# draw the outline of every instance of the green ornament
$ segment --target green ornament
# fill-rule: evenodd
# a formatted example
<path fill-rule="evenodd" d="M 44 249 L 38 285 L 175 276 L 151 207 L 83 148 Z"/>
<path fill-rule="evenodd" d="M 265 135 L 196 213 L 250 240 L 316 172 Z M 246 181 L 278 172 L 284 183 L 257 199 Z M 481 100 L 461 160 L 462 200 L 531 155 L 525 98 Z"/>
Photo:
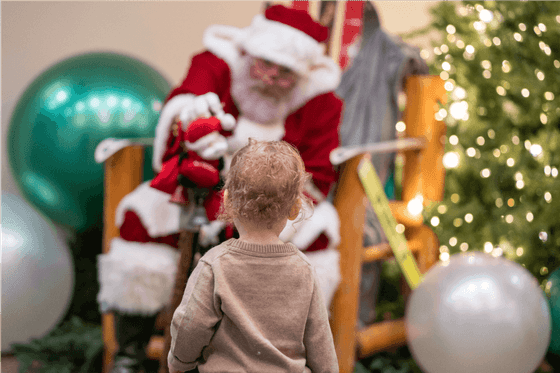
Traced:
<path fill-rule="evenodd" d="M 551 339 L 548 351 L 555 354 L 560 355 L 560 268 L 552 272 L 547 281 L 545 286 L 545 290 L 549 304 L 551 316 Z"/>
<path fill-rule="evenodd" d="M 110 137 L 125 138 L 153 137 L 162 105 L 170 89 L 169 83 L 155 70 L 137 59 L 113 53 L 89 53 L 64 60 L 48 69 L 30 84 L 18 102 L 11 119 L 7 140 L 9 163 L 18 186 L 29 202 L 58 224 L 81 231 L 101 220 L 103 205 L 103 165 L 95 162 L 94 153 L 96 146 L 103 140 Z M 145 162 L 144 173 L 146 179 L 154 176 L 149 162 Z M 151 149 L 146 152 L 145 159 L 151 160 Z"/>

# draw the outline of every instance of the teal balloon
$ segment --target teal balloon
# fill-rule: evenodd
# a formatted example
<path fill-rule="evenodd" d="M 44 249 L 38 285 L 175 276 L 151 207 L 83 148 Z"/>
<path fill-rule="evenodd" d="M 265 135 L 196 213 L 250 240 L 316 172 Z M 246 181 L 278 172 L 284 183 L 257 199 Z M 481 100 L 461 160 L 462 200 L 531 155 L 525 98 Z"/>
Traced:
<path fill-rule="evenodd" d="M 115 53 L 89 53 L 64 60 L 48 69 L 32 82 L 18 102 L 11 118 L 7 139 L 7 145 L 9 161 L 15 180 L 21 192 L 29 202 L 58 224 L 82 231 L 101 220 L 103 205 L 103 164 L 96 164 L 94 157 L 95 148 L 102 140 L 110 137 L 119 138 L 153 137 L 161 108 L 171 86 L 155 69 L 136 59 Z M 144 174 L 146 179 L 153 177 L 151 166 L 151 148 L 145 154 Z"/>
<path fill-rule="evenodd" d="M 545 292 L 547 296 L 549 304 L 552 323 L 551 339 L 548 351 L 558 355 L 560 355 L 560 268 L 552 272 L 547 281 L 545 287 Z"/>

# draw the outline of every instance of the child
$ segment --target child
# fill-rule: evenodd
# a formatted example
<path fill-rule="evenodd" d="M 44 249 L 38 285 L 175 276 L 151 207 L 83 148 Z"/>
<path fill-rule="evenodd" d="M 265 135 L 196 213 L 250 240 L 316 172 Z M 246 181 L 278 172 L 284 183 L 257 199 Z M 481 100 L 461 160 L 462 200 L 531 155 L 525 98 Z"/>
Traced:
<path fill-rule="evenodd" d="M 170 373 L 187 371 L 198 366 L 199 372 L 298 372 L 338 372 L 338 364 L 327 314 L 312 266 L 303 254 L 292 243 L 283 243 L 278 237 L 288 219 L 294 220 L 306 198 L 303 194 L 304 185 L 309 176 L 305 171 L 303 162 L 296 149 L 284 141 L 260 142 L 250 139 L 247 145 L 234 154 L 224 188 L 224 200 L 221 217 L 234 223 L 239 233 L 239 239 L 231 239 L 213 248 L 202 257 L 190 277 L 181 303 L 175 311 L 171 325 L 172 341 L 168 359 Z"/>

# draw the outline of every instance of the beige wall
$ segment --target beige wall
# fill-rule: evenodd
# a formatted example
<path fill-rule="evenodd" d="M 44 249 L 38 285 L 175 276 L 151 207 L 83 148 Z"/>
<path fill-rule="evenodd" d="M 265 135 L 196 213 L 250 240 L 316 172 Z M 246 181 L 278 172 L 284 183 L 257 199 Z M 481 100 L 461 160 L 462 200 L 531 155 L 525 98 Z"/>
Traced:
<path fill-rule="evenodd" d="M 2 191 L 19 194 L 9 170 L 5 147 L 5 140 L 10 118 L 17 101 L 26 88 L 39 74 L 52 65 L 67 58 L 87 52 L 100 51 L 116 52 L 140 59 L 155 68 L 174 85 L 181 80 L 189 63 L 190 56 L 202 49 L 202 33 L 207 26 L 214 23 L 243 27 L 248 25 L 253 17 L 263 8 L 260 1 L 165 1 L 145 2 L 123 1 L 83 2 L 36 2 L 1 1 L 1 38 L 2 71 L 1 82 L 2 106 L 1 181 Z M 374 3 L 380 15 L 383 29 L 391 33 L 404 33 L 423 27 L 429 23 L 429 9 L 433 2 L 411 1 L 383 1 Z M 427 45 L 423 39 L 417 42 Z"/>

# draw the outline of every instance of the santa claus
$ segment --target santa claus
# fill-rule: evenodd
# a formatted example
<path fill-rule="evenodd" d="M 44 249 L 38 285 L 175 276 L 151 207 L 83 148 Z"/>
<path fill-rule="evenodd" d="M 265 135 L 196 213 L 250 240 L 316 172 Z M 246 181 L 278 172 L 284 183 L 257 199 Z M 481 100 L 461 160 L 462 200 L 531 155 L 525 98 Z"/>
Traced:
<path fill-rule="evenodd" d="M 340 82 L 340 69 L 324 52 L 322 42 L 328 38 L 328 30 L 313 20 L 306 12 L 277 5 L 267 8 L 264 15 L 257 15 L 250 26 L 241 29 L 228 26 L 214 25 L 206 30 L 203 43 L 207 50 L 194 56 L 184 81 L 170 93 L 162 110 L 156 130 L 154 145 L 153 169 L 160 173 L 164 164 L 177 155 L 177 116 L 185 126 L 200 117 L 232 115 L 236 122 L 232 135 L 227 137 L 227 156 L 244 146 L 250 137 L 260 140 L 284 140 L 298 149 L 312 180 L 306 188 L 315 205 L 302 212 L 306 219 L 295 219 L 296 223 L 285 227 L 280 239 L 292 242 L 305 253 L 316 269 L 325 301 L 329 306 L 340 279 L 339 256 L 336 247 L 339 241 L 339 225 L 338 216 L 328 197 L 337 175 L 329 160 L 329 153 L 339 145 L 339 132 L 343 103 L 333 92 Z M 130 338 L 134 331 L 126 328 L 130 320 L 136 324 L 129 329 L 141 330 L 139 314 L 149 323 L 154 323 L 150 317 L 167 303 L 172 290 L 178 254 L 171 247 L 177 247 L 179 227 L 179 207 L 169 203 L 169 194 L 156 190 L 145 183 L 123 199 L 117 210 L 117 222 L 120 226 L 120 237 L 113 241 L 111 251 L 100 258 L 100 294 L 98 298 L 103 310 L 113 310 L 117 321 L 117 338 L 120 346 L 114 372 L 134 372 L 148 339 L 141 335 Z M 200 239 L 204 245 L 216 243 L 224 224 L 215 221 L 201 229 Z M 122 265 L 124 255 L 132 255 L 126 267 Z"/>

